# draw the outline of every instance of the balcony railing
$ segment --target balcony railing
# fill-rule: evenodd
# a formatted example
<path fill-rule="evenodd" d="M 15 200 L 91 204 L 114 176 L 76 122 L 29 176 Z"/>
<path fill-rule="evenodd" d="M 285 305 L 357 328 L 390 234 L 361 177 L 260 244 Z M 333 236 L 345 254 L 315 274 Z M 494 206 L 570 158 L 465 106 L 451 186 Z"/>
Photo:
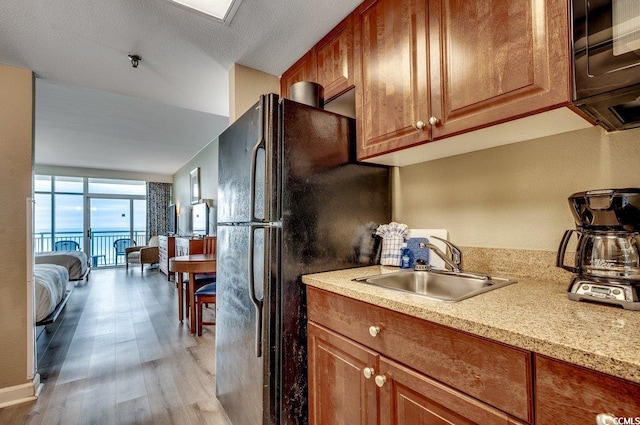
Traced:
<path fill-rule="evenodd" d="M 55 241 L 50 232 L 42 232 L 34 234 L 34 246 L 35 252 L 44 252 L 53 250 L 53 244 L 58 241 L 74 241 L 78 243 L 82 250 L 86 252 L 93 267 L 108 266 L 116 265 L 116 255 L 114 247 L 114 242 L 118 239 L 127 239 L 131 237 L 130 233 L 126 231 L 119 232 L 109 231 L 91 231 L 90 252 L 84 247 L 85 238 L 82 232 L 56 232 L 55 237 Z M 146 231 L 133 231 L 133 239 L 138 246 L 147 244 Z M 125 265 L 124 255 L 120 255 L 117 259 L 117 265 Z"/>

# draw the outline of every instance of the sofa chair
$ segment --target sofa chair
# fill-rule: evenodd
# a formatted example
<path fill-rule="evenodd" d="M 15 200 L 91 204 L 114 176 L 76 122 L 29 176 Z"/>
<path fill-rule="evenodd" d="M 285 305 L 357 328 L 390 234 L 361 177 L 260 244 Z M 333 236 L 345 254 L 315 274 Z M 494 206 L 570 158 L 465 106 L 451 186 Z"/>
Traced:
<path fill-rule="evenodd" d="M 130 263 L 140 264 L 142 272 L 144 268 L 144 264 L 153 264 L 159 262 L 159 257 L 158 236 L 152 236 L 146 246 L 130 246 L 125 249 L 126 265 L 127 270 Z"/>

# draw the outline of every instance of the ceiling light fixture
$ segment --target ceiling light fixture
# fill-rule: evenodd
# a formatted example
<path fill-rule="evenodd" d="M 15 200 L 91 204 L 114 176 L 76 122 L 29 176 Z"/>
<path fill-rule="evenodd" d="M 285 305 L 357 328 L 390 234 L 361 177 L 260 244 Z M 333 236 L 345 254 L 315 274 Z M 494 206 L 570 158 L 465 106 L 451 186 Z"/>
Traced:
<path fill-rule="evenodd" d="M 139 55 L 133 54 L 129 54 L 128 57 L 130 59 L 132 67 L 135 68 L 137 68 L 139 64 L 139 63 L 142 59 Z"/>
<path fill-rule="evenodd" d="M 166 0 L 174 4 L 189 9 L 190 11 L 194 11 L 228 25 L 231 21 L 237 10 L 242 0 Z"/>

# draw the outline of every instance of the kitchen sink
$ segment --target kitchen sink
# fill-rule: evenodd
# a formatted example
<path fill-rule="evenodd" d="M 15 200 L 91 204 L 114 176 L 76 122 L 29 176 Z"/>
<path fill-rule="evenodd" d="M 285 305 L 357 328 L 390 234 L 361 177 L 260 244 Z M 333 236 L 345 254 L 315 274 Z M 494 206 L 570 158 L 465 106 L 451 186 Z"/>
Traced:
<path fill-rule="evenodd" d="M 426 271 L 401 271 L 353 279 L 356 281 L 413 294 L 439 301 L 456 302 L 515 283 L 517 280 L 471 273 L 434 270 Z"/>

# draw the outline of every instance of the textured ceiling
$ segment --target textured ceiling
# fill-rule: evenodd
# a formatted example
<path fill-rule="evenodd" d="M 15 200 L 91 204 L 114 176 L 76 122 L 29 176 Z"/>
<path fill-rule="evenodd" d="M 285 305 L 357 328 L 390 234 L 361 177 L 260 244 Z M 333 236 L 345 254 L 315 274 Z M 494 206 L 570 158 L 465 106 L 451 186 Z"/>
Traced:
<path fill-rule="evenodd" d="M 359 0 L 243 0 L 232 22 L 225 25 L 171 4 L 164 0 L 47 0 L 2 0 L 0 11 L 0 63 L 31 69 L 40 80 L 36 88 L 36 163 L 137 171 L 142 165 L 120 157 L 120 149 L 110 149 L 102 158 L 102 166 L 88 155 L 76 155 L 72 162 L 62 157 L 72 151 L 99 152 L 107 144 L 128 146 L 131 151 L 150 152 L 143 136 L 156 140 L 153 146 L 158 155 L 167 151 L 166 157 L 155 162 L 162 165 L 172 154 L 173 134 L 165 128 L 180 128 L 185 123 L 199 122 L 203 112 L 219 125 L 220 118 L 228 116 L 228 68 L 237 63 L 278 76 L 358 5 Z M 190 158 L 220 132 L 217 126 L 210 135 L 187 141 L 191 134 L 182 134 L 178 142 Z M 103 113 L 98 109 L 107 105 L 117 111 L 128 113 L 127 131 L 105 130 L 116 123 L 111 111 Z M 130 53 L 141 55 L 142 61 L 137 69 L 132 68 L 127 57 Z M 175 164 L 152 171 L 170 174 L 176 171 Z M 92 114 L 75 115 L 91 109 Z M 98 133 L 95 138 L 88 137 L 94 130 Z M 135 98 L 149 101 L 137 104 Z"/>

